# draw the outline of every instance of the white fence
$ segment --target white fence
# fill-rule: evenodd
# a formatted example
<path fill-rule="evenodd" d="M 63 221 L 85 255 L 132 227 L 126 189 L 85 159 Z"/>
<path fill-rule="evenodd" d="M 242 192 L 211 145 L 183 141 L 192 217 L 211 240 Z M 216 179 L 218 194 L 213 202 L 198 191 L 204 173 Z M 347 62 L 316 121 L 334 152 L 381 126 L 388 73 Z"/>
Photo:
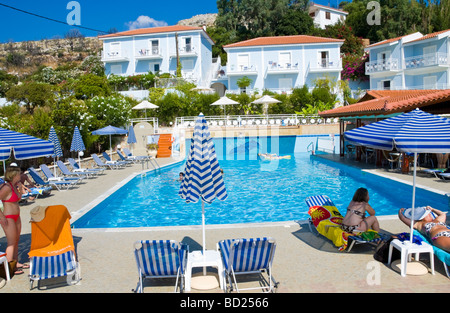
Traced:
<path fill-rule="evenodd" d="M 283 114 L 274 114 L 270 115 L 246 115 L 212 116 L 205 116 L 208 125 L 212 127 L 246 127 L 269 126 L 291 126 L 304 125 L 327 124 L 334 124 L 339 122 L 338 118 L 331 119 L 329 118 L 325 119 L 315 115 L 306 116 L 293 114 L 289 115 Z M 187 128 L 194 127 L 196 116 L 191 116 L 187 117 L 177 117 L 175 123 L 176 126 L 180 128 Z"/>

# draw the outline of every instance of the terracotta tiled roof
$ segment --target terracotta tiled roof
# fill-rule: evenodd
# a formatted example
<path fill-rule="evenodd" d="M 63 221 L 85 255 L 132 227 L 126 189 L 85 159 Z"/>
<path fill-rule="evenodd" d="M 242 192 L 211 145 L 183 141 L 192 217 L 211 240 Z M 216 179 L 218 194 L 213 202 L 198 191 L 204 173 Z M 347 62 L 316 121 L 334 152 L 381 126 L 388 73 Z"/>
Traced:
<path fill-rule="evenodd" d="M 389 39 L 386 39 L 386 40 L 375 43 L 368 46 L 369 48 L 372 47 L 385 44 L 395 42 L 401 39 L 406 36 L 407 36 L 406 34 L 405 36 L 401 36 Z"/>
<path fill-rule="evenodd" d="M 418 39 L 412 41 L 410 42 L 415 42 L 419 41 L 424 40 L 435 37 L 441 34 L 446 32 L 450 32 L 450 29 L 446 29 L 448 30 L 444 30 L 429 34 L 422 37 Z"/>
<path fill-rule="evenodd" d="M 203 30 L 202 28 L 189 26 L 176 25 L 174 26 L 157 27 L 149 28 L 143 28 L 126 31 L 100 36 L 99 37 L 100 39 L 116 37 L 125 36 L 141 35 L 148 34 L 162 33 L 173 32 L 185 31 L 196 30 Z"/>
<path fill-rule="evenodd" d="M 337 42 L 339 43 L 344 42 L 344 40 L 338 39 L 329 38 L 312 36 L 304 35 L 296 35 L 294 36 L 288 36 L 266 37 L 261 37 L 239 42 L 231 44 L 224 46 L 224 48 L 246 47 L 251 46 L 256 46 L 279 45 L 297 44 L 320 43 L 333 43 Z"/>
<path fill-rule="evenodd" d="M 339 107 L 334 109 L 321 112 L 318 114 L 323 117 L 339 117 L 352 116 L 375 115 L 385 115 L 395 113 L 408 111 L 441 102 L 450 101 L 450 89 L 445 89 L 443 90 L 376 90 L 368 91 L 367 93 L 359 102 L 352 105 Z"/>

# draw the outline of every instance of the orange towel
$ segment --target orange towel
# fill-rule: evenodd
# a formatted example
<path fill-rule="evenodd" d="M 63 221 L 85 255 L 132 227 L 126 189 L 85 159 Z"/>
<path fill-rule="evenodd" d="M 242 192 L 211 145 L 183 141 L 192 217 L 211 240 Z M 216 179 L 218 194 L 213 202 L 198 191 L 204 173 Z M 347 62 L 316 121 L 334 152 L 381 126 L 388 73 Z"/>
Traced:
<path fill-rule="evenodd" d="M 70 214 L 65 206 L 61 205 L 55 205 L 53 206 L 48 206 L 45 210 L 45 217 L 38 222 L 31 221 L 31 246 L 29 254 L 29 257 L 47 257 L 61 254 L 71 250 L 74 251 L 74 246 L 72 234 L 70 226 Z"/>

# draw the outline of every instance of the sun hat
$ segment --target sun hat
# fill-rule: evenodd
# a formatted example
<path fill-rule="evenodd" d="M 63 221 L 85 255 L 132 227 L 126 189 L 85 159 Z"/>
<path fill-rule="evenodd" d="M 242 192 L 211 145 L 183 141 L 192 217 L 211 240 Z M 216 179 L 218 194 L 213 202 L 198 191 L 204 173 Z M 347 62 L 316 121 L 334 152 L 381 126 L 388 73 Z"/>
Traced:
<path fill-rule="evenodd" d="M 413 219 L 417 221 L 420 220 L 421 220 L 431 213 L 431 210 L 429 210 L 425 207 L 416 207 L 414 211 L 414 215 Z M 410 208 L 404 210 L 403 214 L 406 218 L 411 219 L 412 211 L 412 209 Z"/>
<path fill-rule="evenodd" d="M 38 222 L 42 221 L 45 217 L 45 212 L 48 206 L 35 206 L 30 212 L 30 222 Z"/>
<path fill-rule="evenodd" d="M 17 163 L 10 163 L 10 165 L 8 166 L 13 167 L 18 167 Z"/>

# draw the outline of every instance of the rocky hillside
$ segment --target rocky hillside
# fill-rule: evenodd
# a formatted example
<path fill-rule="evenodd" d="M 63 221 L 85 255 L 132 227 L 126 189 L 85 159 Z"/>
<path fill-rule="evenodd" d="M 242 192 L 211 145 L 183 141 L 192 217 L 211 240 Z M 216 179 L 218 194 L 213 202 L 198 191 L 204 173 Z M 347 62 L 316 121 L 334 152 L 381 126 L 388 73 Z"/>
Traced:
<path fill-rule="evenodd" d="M 206 26 L 208 27 L 213 26 L 217 16 L 217 14 L 213 14 L 212 13 L 208 14 L 205 14 L 197 15 L 189 19 L 182 20 L 178 22 L 178 25 L 191 26 L 198 26 L 196 27 Z"/>
<path fill-rule="evenodd" d="M 102 42 L 96 37 L 81 37 L 77 38 L 48 39 L 37 41 L 15 42 L 0 44 L 0 69 L 19 76 L 23 76 L 31 73 L 37 69 L 41 65 L 56 67 L 62 65 L 73 62 L 81 62 L 87 55 L 99 55 L 102 48 Z"/>

